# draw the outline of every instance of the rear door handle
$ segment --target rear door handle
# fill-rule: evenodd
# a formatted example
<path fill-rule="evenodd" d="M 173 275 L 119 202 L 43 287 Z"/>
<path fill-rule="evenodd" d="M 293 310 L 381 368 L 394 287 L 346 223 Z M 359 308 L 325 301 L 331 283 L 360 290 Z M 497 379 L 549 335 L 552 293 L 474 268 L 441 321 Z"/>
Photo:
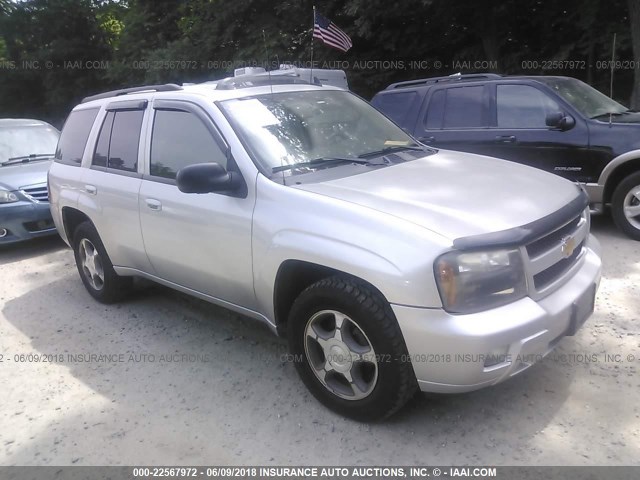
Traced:
<path fill-rule="evenodd" d="M 505 136 L 496 136 L 495 138 L 496 142 L 501 143 L 515 143 L 517 139 L 515 136 L 511 135 L 507 135 Z"/>
<path fill-rule="evenodd" d="M 96 195 L 97 193 L 97 189 L 95 186 L 91 185 L 85 185 L 85 191 L 90 194 L 92 195 Z"/>
<path fill-rule="evenodd" d="M 148 198 L 145 201 L 147 205 L 150 209 L 155 211 L 159 211 L 163 208 L 161 202 L 155 199 Z"/>

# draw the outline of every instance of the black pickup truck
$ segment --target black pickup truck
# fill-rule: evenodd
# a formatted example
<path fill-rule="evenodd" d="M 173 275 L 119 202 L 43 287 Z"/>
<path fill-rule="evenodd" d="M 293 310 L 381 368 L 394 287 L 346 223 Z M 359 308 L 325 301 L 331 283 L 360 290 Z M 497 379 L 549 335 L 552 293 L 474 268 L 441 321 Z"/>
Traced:
<path fill-rule="evenodd" d="M 602 213 L 608 206 L 620 229 L 633 239 L 640 240 L 640 113 L 632 111 L 586 84 L 574 78 L 553 76 L 503 76 L 495 74 L 457 75 L 393 83 L 373 97 L 372 104 L 423 143 L 439 148 L 463 151 L 501 158 L 543 169 L 584 185 L 589 195 L 592 213 Z"/>

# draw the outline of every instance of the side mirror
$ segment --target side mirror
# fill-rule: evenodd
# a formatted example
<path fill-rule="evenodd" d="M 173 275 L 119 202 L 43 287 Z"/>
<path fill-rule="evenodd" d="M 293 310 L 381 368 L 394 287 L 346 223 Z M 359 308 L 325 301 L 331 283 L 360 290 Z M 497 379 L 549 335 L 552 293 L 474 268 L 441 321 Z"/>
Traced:
<path fill-rule="evenodd" d="M 575 120 L 572 116 L 563 114 L 562 112 L 555 112 L 547 115 L 545 123 L 549 127 L 555 128 L 564 131 L 569 130 L 575 126 Z"/>
<path fill-rule="evenodd" d="M 184 193 L 194 193 L 201 194 L 215 192 L 231 191 L 239 187 L 243 183 L 237 173 L 229 172 L 222 166 L 218 163 L 212 162 L 210 163 L 194 164 L 185 167 L 179 170 L 176 176 L 176 182 L 179 190 Z"/>

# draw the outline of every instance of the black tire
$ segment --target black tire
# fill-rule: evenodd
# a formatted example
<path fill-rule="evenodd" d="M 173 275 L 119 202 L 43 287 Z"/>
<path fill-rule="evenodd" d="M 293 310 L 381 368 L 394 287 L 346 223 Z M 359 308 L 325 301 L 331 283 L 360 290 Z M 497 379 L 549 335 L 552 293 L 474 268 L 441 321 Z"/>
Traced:
<path fill-rule="evenodd" d="M 388 417 L 400 409 L 415 393 L 417 386 L 415 375 L 407 354 L 407 350 L 400 328 L 388 303 L 377 291 L 362 282 L 347 277 L 335 276 L 321 280 L 304 290 L 295 301 L 290 312 L 287 329 L 289 346 L 297 370 L 303 381 L 312 394 L 327 407 L 342 415 L 360 421 L 374 421 Z M 355 324 L 373 348 L 377 362 L 377 370 L 375 383 L 366 397 L 359 399 L 347 399 L 340 396 L 322 382 L 314 372 L 313 362 L 305 347 L 307 327 L 319 313 L 328 310 L 337 311 L 348 317 L 349 325 Z"/>
<path fill-rule="evenodd" d="M 73 238 L 73 247 L 76 264 L 80 277 L 88 292 L 98 301 L 106 304 L 118 302 L 126 297 L 131 290 L 133 283 L 132 277 L 120 277 L 115 271 L 97 231 L 91 222 L 87 221 L 82 223 L 76 228 Z M 90 280 L 90 273 L 83 265 L 83 254 L 81 251 L 84 247 L 86 240 L 95 249 L 103 275 L 102 281 Z"/>
<path fill-rule="evenodd" d="M 632 222 L 624 213 L 625 201 L 629 193 L 634 189 L 640 187 L 640 172 L 636 172 L 626 177 L 616 188 L 612 197 L 612 215 L 616 224 L 626 235 L 635 240 L 640 240 L 640 216 L 635 217 Z M 640 199 L 635 198 L 633 205 L 640 205 Z"/>

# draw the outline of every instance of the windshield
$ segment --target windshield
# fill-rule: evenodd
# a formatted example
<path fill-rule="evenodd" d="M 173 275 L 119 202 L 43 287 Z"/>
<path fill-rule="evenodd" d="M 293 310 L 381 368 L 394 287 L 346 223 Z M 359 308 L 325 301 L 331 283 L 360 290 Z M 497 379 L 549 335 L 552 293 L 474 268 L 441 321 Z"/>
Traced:
<path fill-rule="evenodd" d="M 59 136 L 59 132 L 52 127 L 41 125 L 35 126 L 13 127 L 6 127 L 0 128 L 0 164 L 6 162 L 11 158 L 20 157 L 31 155 L 38 155 L 47 154 L 54 155 Z"/>
<path fill-rule="evenodd" d="M 585 116 L 589 118 L 593 118 L 607 114 L 620 114 L 626 112 L 627 108 L 595 89 L 579 80 L 572 78 L 547 78 L 542 80 L 560 96 Z"/>
<path fill-rule="evenodd" d="M 413 139 L 367 103 L 349 92 L 328 90 L 313 90 L 270 94 L 224 101 L 220 103 L 234 127 L 238 130 L 257 161 L 268 171 L 288 165 L 301 164 L 324 158 L 352 158 L 392 148 L 416 145 Z M 331 166 L 339 166 L 341 162 L 333 162 Z"/>

